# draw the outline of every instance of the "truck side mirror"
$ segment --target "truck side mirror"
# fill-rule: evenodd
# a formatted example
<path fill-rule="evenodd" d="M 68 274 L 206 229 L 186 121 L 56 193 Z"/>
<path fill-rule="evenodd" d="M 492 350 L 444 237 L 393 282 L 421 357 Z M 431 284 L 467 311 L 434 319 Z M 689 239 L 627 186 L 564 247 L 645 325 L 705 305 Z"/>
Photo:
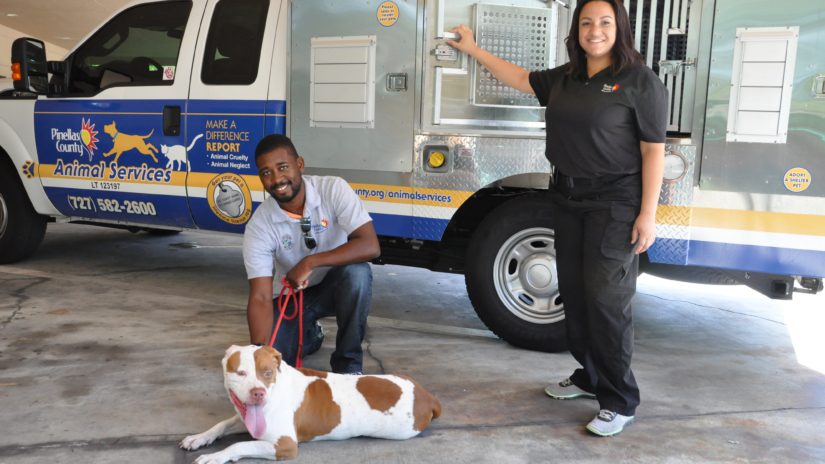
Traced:
<path fill-rule="evenodd" d="M 62 95 L 68 92 L 69 84 L 69 73 L 68 58 L 64 61 L 47 61 L 48 72 L 51 76 L 49 84 L 49 96 L 55 96 Z"/>
<path fill-rule="evenodd" d="M 38 94 L 47 94 L 49 89 L 48 80 L 48 70 L 44 42 L 33 38 L 19 38 L 14 41 L 12 45 L 12 78 L 14 82 L 14 88 L 19 91 L 31 92 Z"/>

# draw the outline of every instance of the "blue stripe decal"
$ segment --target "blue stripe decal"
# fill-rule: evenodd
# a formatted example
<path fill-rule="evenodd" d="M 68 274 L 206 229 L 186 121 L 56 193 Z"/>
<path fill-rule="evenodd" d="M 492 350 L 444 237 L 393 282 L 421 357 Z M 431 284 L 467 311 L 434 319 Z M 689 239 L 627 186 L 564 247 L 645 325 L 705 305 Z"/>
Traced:
<path fill-rule="evenodd" d="M 264 130 L 266 135 L 273 134 L 279 134 L 284 135 L 285 133 L 286 120 L 285 116 L 283 117 L 267 117 L 265 121 L 265 126 Z"/>
<path fill-rule="evenodd" d="M 657 238 L 653 245 L 646 251 L 651 262 L 658 263 L 667 264 L 686 265 L 690 243 L 689 241 L 669 238 Z"/>
<path fill-rule="evenodd" d="M 417 218 L 410 216 L 396 215 L 373 213 L 371 211 L 370 215 L 373 220 L 377 235 L 426 240 L 440 240 L 449 222 L 448 220 L 427 218 Z"/>
<path fill-rule="evenodd" d="M 286 100 L 268 100 L 266 107 L 266 113 L 274 115 L 284 115 L 285 118 L 286 110 Z"/>
<path fill-rule="evenodd" d="M 286 100 L 272 100 L 267 102 L 266 109 L 267 117 L 265 123 L 265 134 L 280 134 L 282 135 L 286 133 Z"/>
<path fill-rule="evenodd" d="M 412 231 L 412 217 L 408 216 L 394 215 L 374 213 L 370 212 L 369 214 L 373 221 L 374 226 L 378 235 L 398 237 L 405 237 L 410 238 Z"/>
<path fill-rule="evenodd" d="M 666 254 L 650 254 L 651 261 L 660 263 L 681 264 L 783 275 L 811 277 L 825 277 L 825 251 L 794 249 L 724 243 L 691 240 L 657 239 L 657 246 L 666 248 L 687 250 L 687 258 L 685 262 L 678 259 L 668 260 Z"/>
<path fill-rule="evenodd" d="M 440 241 L 449 223 L 449 220 L 443 219 L 437 219 L 422 217 L 413 217 L 413 230 L 414 238 L 425 240 Z"/>

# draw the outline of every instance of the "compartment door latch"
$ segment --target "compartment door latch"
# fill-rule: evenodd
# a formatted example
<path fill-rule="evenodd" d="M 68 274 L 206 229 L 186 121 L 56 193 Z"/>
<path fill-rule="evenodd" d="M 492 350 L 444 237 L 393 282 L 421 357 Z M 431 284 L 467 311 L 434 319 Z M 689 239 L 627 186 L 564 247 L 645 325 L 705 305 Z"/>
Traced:
<path fill-rule="evenodd" d="M 399 92 L 407 90 L 407 73 L 388 73 L 387 76 L 386 88 L 389 91 Z"/>

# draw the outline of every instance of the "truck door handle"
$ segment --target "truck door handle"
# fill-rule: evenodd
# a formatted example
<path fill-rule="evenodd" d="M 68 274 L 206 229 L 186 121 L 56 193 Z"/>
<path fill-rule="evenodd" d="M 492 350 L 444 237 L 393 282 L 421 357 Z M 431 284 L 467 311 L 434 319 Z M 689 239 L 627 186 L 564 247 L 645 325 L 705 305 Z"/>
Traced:
<path fill-rule="evenodd" d="M 180 106 L 165 106 L 163 112 L 163 134 L 169 136 L 175 136 L 180 135 L 180 122 L 181 110 Z"/>

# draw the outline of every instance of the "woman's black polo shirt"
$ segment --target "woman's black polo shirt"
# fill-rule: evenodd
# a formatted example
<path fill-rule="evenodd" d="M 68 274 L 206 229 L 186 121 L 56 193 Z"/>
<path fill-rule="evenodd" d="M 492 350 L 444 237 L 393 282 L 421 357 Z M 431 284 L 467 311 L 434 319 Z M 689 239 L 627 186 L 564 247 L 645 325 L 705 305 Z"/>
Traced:
<path fill-rule="evenodd" d="M 641 173 L 640 141 L 662 143 L 666 140 L 668 91 L 651 69 L 643 65 L 634 65 L 614 77 L 609 67 L 590 78 L 575 79 L 565 74 L 569 63 L 553 69 L 530 72 L 529 81 L 541 105 L 547 107 L 545 117 L 547 128 L 546 157 L 563 174 L 570 177 L 592 178 L 608 175 Z"/>

